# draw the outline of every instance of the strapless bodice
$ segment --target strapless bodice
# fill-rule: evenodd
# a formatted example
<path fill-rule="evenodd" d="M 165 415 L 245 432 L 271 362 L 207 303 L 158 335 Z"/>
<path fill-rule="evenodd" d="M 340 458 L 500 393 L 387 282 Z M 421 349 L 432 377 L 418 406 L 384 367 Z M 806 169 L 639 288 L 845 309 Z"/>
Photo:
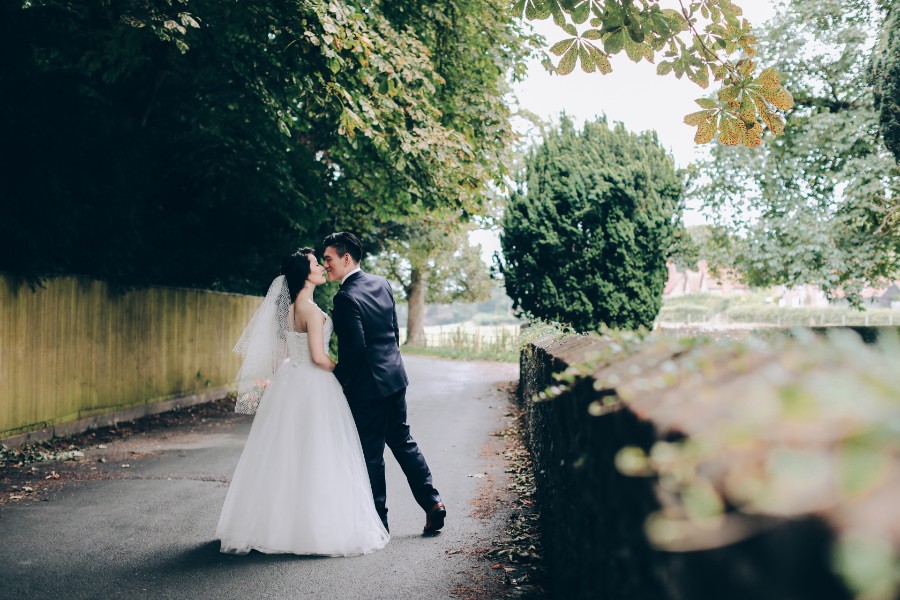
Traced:
<path fill-rule="evenodd" d="M 293 361 L 300 363 L 311 363 L 311 357 L 308 339 L 308 334 L 304 332 L 297 332 L 293 330 L 287 330 L 286 335 L 288 350 L 288 357 Z M 327 354 L 333 330 L 333 324 L 331 318 L 326 314 L 323 333 L 323 349 Z"/>

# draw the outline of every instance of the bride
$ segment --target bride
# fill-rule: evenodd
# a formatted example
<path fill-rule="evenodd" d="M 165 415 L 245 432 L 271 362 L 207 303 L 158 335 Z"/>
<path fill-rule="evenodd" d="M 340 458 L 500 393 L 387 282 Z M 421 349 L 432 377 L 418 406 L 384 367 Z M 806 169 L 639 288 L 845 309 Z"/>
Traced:
<path fill-rule="evenodd" d="M 238 375 L 237 411 L 256 415 L 227 493 L 216 531 L 223 553 L 244 554 L 253 549 L 264 553 L 341 556 L 364 554 L 384 548 L 390 537 L 376 511 L 357 431 L 342 389 L 332 373 L 335 364 L 326 352 L 333 329 L 331 319 L 312 302 L 315 287 L 326 282 L 325 269 L 319 265 L 311 248 L 301 248 L 284 260 L 281 275 L 273 281 L 263 302 L 242 335 L 234 350 L 245 357 Z"/>

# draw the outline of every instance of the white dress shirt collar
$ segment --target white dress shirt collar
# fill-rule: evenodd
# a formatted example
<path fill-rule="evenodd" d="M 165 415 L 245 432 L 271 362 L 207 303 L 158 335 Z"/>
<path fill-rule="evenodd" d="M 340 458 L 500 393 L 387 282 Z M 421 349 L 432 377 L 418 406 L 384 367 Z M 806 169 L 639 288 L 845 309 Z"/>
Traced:
<path fill-rule="evenodd" d="M 360 267 L 356 267 L 355 269 L 347 273 L 341 280 L 341 285 L 352 275 L 362 270 L 361 269 Z"/>

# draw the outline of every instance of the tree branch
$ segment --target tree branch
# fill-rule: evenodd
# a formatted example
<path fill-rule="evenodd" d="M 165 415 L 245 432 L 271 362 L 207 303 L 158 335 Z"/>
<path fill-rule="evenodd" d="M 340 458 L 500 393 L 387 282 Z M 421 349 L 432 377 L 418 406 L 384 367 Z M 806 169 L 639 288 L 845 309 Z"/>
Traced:
<path fill-rule="evenodd" d="M 800 96 L 794 95 L 794 102 L 796 106 L 801 106 L 817 108 L 824 108 L 833 113 L 859 108 L 863 105 L 858 102 L 853 102 L 832 98 L 808 96 Z"/>

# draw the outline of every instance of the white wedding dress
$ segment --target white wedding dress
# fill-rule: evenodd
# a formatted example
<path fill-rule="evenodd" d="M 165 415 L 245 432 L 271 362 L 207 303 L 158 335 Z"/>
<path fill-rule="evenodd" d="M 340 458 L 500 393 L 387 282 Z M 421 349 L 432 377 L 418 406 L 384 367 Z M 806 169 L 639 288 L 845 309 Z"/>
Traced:
<path fill-rule="evenodd" d="M 357 431 L 343 391 L 333 374 L 317 367 L 310 358 L 307 334 L 288 330 L 286 334 L 289 358 L 278 367 L 271 382 L 262 397 L 251 429 L 231 482 L 216 530 L 222 552 L 241 555 L 253 550 L 265 553 L 290 553 L 304 555 L 348 556 L 368 553 L 384 548 L 390 538 L 376 511 Z M 326 349 L 333 331 L 331 319 L 326 317 L 324 335 Z"/>

